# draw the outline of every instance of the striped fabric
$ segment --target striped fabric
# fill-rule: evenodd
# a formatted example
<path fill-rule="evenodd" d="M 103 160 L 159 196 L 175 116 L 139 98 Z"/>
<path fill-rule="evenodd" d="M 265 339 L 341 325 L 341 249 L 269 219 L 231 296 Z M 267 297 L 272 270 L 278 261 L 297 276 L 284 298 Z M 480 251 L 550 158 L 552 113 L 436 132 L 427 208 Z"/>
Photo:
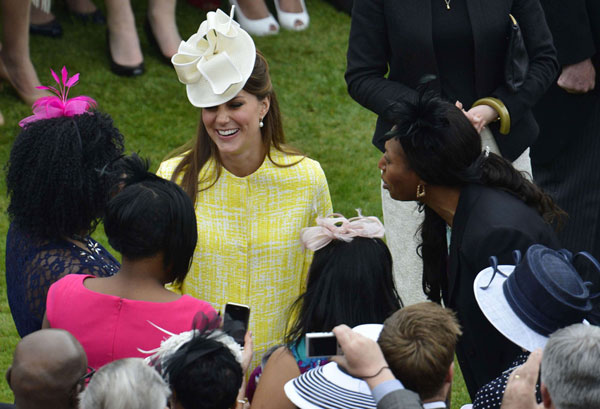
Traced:
<path fill-rule="evenodd" d="M 573 252 L 586 251 L 592 254 L 595 258 L 600 260 L 600 172 L 598 168 L 600 160 L 600 98 L 597 98 L 591 114 L 589 118 L 568 118 L 574 121 L 588 121 L 581 135 L 565 135 L 570 141 L 552 161 L 542 164 L 533 163 L 533 171 L 534 181 L 547 193 L 551 195 L 554 200 L 569 216 L 563 229 L 556 233 L 563 246 Z"/>
<path fill-rule="evenodd" d="M 303 249 L 299 237 L 300 230 L 304 227 L 313 225 L 317 216 L 324 216 L 333 211 L 326 178 L 318 162 L 305 158 L 291 167 L 278 167 L 266 158 L 259 169 L 247 177 L 237 177 L 224 169 L 217 183 L 205 191 L 199 192 L 196 201 L 198 240 L 190 272 L 182 286 L 181 292 L 209 302 L 216 310 L 221 310 L 226 302 L 234 302 L 249 305 L 251 309 L 249 328 L 254 334 L 254 355 L 253 366 L 258 365 L 263 354 L 271 346 L 281 342 L 283 334 L 287 309 L 304 287 L 308 268 L 312 259 L 312 253 Z M 174 158 L 162 163 L 157 174 L 169 180 L 181 158 Z M 270 156 L 277 164 L 291 164 L 297 162 L 300 158 L 273 149 Z M 201 172 L 201 176 L 213 168 L 214 162 L 210 160 Z"/>
<path fill-rule="evenodd" d="M 340 371 L 336 363 L 330 363 L 324 366 L 311 370 L 288 382 L 285 386 L 286 395 L 298 407 L 304 409 L 338 409 L 342 408 L 369 409 L 376 409 L 376 404 L 365 381 L 350 376 Z"/>

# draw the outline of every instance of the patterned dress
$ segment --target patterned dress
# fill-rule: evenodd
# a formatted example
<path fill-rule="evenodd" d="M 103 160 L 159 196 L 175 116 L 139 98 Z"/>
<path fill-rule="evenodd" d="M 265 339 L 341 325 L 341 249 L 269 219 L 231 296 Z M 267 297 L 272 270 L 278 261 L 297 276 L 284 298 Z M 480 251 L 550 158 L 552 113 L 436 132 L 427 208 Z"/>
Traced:
<path fill-rule="evenodd" d="M 268 157 L 254 173 L 245 177 L 237 177 L 223 168 L 221 176 L 215 185 L 198 193 L 195 206 L 198 232 L 198 241 L 190 272 L 179 291 L 211 303 L 216 310 L 222 309 L 226 301 L 247 304 L 251 308 L 249 329 L 254 333 L 254 366 L 268 348 L 280 342 L 283 337 L 287 309 L 305 287 L 306 274 L 312 260 L 312 252 L 305 250 L 300 241 L 300 229 L 313 225 L 317 216 L 325 216 L 333 211 L 326 178 L 318 162 L 272 149 L 270 158 L 279 165 L 295 164 L 288 167 L 276 166 Z M 169 180 L 181 158 L 177 157 L 162 163 L 157 174 Z M 210 160 L 199 173 L 200 180 L 209 172 L 214 171 L 215 162 Z"/>
<path fill-rule="evenodd" d="M 46 307 L 46 296 L 51 285 L 66 274 L 82 274 L 105 277 L 115 274 L 120 268 L 119 262 L 99 243 L 88 236 L 84 238 L 87 251 L 66 240 L 38 238 L 19 229 L 12 223 L 7 234 L 6 247 L 6 271 L 7 295 L 11 311 L 18 333 L 22 337 L 41 328 L 42 322 Z"/>

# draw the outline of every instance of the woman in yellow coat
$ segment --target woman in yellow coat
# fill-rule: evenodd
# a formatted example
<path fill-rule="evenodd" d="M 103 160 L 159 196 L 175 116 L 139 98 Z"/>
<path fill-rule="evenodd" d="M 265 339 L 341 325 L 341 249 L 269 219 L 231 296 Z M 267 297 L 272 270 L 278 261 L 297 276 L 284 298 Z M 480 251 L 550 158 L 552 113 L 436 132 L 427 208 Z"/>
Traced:
<path fill-rule="evenodd" d="M 251 309 L 249 328 L 254 334 L 255 364 L 269 347 L 281 341 L 284 332 L 286 311 L 293 300 L 301 293 L 313 253 L 304 249 L 300 240 L 300 229 L 314 224 L 317 216 L 327 216 L 332 210 L 327 181 L 319 163 L 300 154 L 285 145 L 278 103 L 270 80 L 267 63 L 262 54 L 256 52 L 252 38 L 220 10 L 215 13 L 210 12 L 197 33 L 181 45 L 172 60 L 181 82 L 186 84 L 188 98 L 193 105 L 202 108 L 202 116 L 197 137 L 189 149 L 161 164 L 158 175 L 178 182 L 195 202 L 198 233 L 198 239 L 191 270 L 181 288 L 181 292 L 208 301 L 219 310 L 227 301 L 249 305 Z"/>

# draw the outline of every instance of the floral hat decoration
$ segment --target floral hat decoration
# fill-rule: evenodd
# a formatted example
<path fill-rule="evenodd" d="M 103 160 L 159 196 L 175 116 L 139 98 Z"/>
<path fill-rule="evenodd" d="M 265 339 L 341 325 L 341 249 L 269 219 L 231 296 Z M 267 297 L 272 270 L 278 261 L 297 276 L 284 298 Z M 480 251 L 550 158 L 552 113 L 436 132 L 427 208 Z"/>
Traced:
<path fill-rule="evenodd" d="M 303 228 L 300 233 L 302 245 L 309 250 L 316 251 L 326 246 L 333 240 L 338 240 L 348 242 L 352 241 L 354 237 L 375 238 L 383 238 L 385 233 L 385 228 L 379 219 L 374 216 L 363 216 L 358 208 L 357 211 L 359 216 L 347 219 L 342 215 L 334 212 L 326 217 L 317 217 L 315 226 Z"/>
<path fill-rule="evenodd" d="M 68 95 L 70 88 L 78 83 L 80 74 L 78 73 L 69 78 L 67 69 L 63 66 L 60 80 L 56 73 L 51 69 L 51 73 L 54 79 L 58 83 L 58 88 L 47 86 L 39 86 L 35 88 L 46 90 L 53 92 L 57 96 L 48 96 L 39 98 L 33 105 L 33 115 L 23 119 L 19 122 L 19 126 L 23 127 L 30 123 L 40 120 L 61 117 L 70 117 L 85 113 L 96 106 L 96 101 L 87 96 L 80 96 L 69 99 Z"/>
<path fill-rule="evenodd" d="M 187 41 L 182 41 L 176 54 L 172 57 L 171 61 L 177 73 L 179 81 L 186 85 L 187 96 L 192 105 L 199 107 L 209 107 L 218 105 L 228 101 L 240 92 L 253 71 L 256 55 L 255 45 L 251 37 L 233 19 L 234 7 L 233 5 L 229 16 L 219 9 L 215 12 L 208 12 L 206 20 L 201 23 L 197 33 L 193 34 Z"/>

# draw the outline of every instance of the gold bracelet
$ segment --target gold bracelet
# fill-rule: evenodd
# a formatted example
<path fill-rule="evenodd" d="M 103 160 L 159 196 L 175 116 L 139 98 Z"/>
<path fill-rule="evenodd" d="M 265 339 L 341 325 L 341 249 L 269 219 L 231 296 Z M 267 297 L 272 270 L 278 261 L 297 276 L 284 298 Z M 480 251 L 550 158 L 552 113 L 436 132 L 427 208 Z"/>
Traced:
<path fill-rule="evenodd" d="M 504 135 L 508 134 L 510 131 L 511 124 L 509 112 L 504 103 L 500 100 L 496 98 L 492 97 L 486 97 L 478 100 L 473 103 L 472 108 L 481 105 L 487 105 L 494 109 L 497 113 L 500 119 L 500 127 L 499 132 Z"/>

